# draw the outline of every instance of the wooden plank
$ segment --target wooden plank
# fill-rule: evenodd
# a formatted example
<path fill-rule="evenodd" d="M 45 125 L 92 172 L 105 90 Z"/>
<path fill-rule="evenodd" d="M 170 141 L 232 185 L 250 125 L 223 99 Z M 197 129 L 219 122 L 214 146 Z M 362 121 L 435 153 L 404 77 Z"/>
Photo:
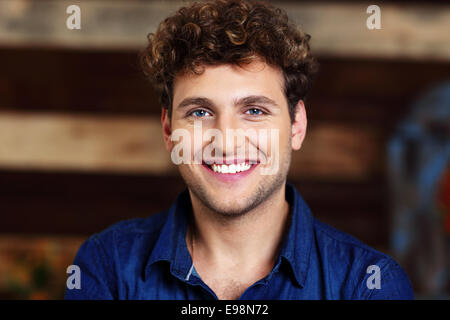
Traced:
<path fill-rule="evenodd" d="M 137 115 L 144 114 L 160 114 L 160 108 L 156 94 L 140 69 L 136 52 L 88 51 L 79 51 L 24 49 L 1 49 L 0 54 L 0 109 L 12 109 L 36 111 L 48 111 L 84 113 L 108 113 Z"/>
<path fill-rule="evenodd" d="M 161 124 L 158 117 L 105 116 L 34 113 L 0 112 L 0 167 L 17 169 L 62 170 L 147 173 L 160 174 L 172 174 L 176 172 L 176 168 L 172 163 L 163 143 Z M 301 150 L 293 153 L 291 172 L 292 176 L 325 179 L 365 179 L 380 173 L 383 153 L 381 138 L 375 127 L 356 125 L 345 125 L 326 122 L 311 124 L 308 130 L 307 137 Z"/>
<path fill-rule="evenodd" d="M 179 193 L 185 189 L 184 183 L 179 175 L 169 176 L 75 172 L 65 171 L 57 172 L 21 171 L 0 170 L 0 211 L 2 215 L 2 222 L 0 226 L 0 233 L 86 235 L 98 232 L 118 221 L 138 217 L 147 217 L 157 212 L 167 209 Z M 322 181 L 290 178 L 289 180 L 299 191 L 317 218 L 355 236 L 372 245 L 387 245 L 389 232 L 387 198 L 387 185 L 385 179 L 376 179 L 364 181 Z"/>
<path fill-rule="evenodd" d="M 136 52 L 40 50 L 34 49 L 10 49 L 0 51 L 0 110 L 46 111 L 97 114 L 160 115 L 160 108 L 157 95 L 144 78 L 138 67 Z M 381 123 L 388 129 L 402 116 L 406 113 L 410 104 L 419 94 L 433 85 L 446 80 L 450 71 L 450 63 L 440 63 L 428 61 L 417 62 L 397 60 L 343 59 L 325 57 L 319 59 L 321 69 L 307 101 L 308 117 L 312 120 L 346 122 L 370 124 Z"/>
<path fill-rule="evenodd" d="M 159 120 L 155 118 L 142 118 L 136 117 L 64 115 L 37 113 L 0 113 L 0 163 L 1 167 L 24 168 L 31 168 L 52 170 L 65 169 L 109 171 L 153 172 L 164 173 L 173 170 L 169 155 L 165 152 Z"/>
<path fill-rule="evenodd" d="M 302 25 L 307 32 L 313 36 L 312 44 L 315 52 L 320 54 L 383 57 L 400 57 L 418 59 L 429 59 L 450 60 L 450 43 L 447 30 L 450 30 L 450 8 L 449 4 L 433 5 L 422 3 L 381 4 L 382 30 L 367 30 L 366 25 L 368 2 L 352 3 L 278 2 L 277 5 L 285 9 L 293 20 Z M 108 48 L 118 50 L 142 48 L 145 44 L 147 34 L 155 29 L 160 21 L 181 6 L 184 2 L 174 1 L 103 1 L 97 0 L 77 1 L 81 8 L 82 20 L 81 30 L 67 30 L 66 25 L 66 9 L 74 1 L 28 1 L 4 0 L 0 3 L 0 45 L 12 47 L 23 46 L 102 49 Z"/>
<path fill-rule="evenodd" d="M 290 3 L 284 6 L 292 19 L 302 25 L 308 34 L 312 34 L 312 50 L 317 53 L 338 56 L 354 56 L 394 58 L 450 60 L 450 43 L 447 30 L 450 30 L 450 4 L 436 5 L 430 5 L 425 2 L 417 4 L 406 3 L 396 4 L 378 4 L 381 10 L 381 30 L 369 30 L 366 26 L 366 21 L 369 16 L 366 12 L 367 7 L 373 3 L 368 2 L 354 3 L 318 3 L 308 2 L 297 5 Z"/>
<path fill-rule="evenodd" d="M 290 173 L 292 177 L 312 178 L 321 179 L 362 180 L 377 176 L 383 171 L 383 160 L 384 154 L 382 136 L 379 130 L 372 126 L 363 126 L 355 124 L 350 124 L 322 123 L 310 123 L 302 149 L 293 153 L 291 168 Z"/>

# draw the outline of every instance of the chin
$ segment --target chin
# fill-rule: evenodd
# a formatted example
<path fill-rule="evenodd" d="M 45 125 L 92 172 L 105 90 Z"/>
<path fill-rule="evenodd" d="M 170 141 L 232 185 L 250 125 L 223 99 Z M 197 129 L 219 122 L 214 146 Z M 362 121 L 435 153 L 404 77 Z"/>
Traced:
<path fill-rule="evenodd" d="M 249 212 L 251 209 L 255 207 L 253 204 L 249 203 L 244 204 L 240 204 L 234 203 L 231 205 L 225 202 L 220 202 L 222 203 L 205 203 L 206 207 L 207 206 L 214 212 L 218 215 L 229 218 L 238 217 L 242 216 Z"/>
<path fill-rule="evenodd" d="M 220 193 L 211 194 L 206 188 L 196 188 L 195 190 L 191 189 L 198 199 L 208 208 L 220 216 L 228 218 L 239 217 L 244 215 L 259 205 L 264 199 L 259 189 L 257 188 L 251 192 L 247 190 L 246 194 L 241 193 L 235 194 L 227 194 L 220 197 Z"/>

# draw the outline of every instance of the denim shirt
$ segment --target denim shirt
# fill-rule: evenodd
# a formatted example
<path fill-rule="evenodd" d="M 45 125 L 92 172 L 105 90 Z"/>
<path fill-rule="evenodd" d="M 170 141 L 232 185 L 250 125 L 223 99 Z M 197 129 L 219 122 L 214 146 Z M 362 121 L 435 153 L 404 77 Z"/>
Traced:
<path fill-rule="evenodd" d="M 65 299 L 218 299 L 216 295 L 201 278 L 195 270 L 185 239 L 189 216 L 192 209 L 189 194 L 187 190 L 180 194 L 170 209 L 146 218 L 139 218 L 119 222 L 99 233 L 93 235 L 83 243 L 76 255 L 74 262 L 80 269 L 80 288 L 66 289 Z M 310 210 L 298 192 L 292 185 L 286 183 L 286 198 L 290 205 L 290 223 L 287 232 L 283 237 L 279 255 L 271 272 L 247 288 L 239 298 L 244 300 L 263 299 L 413 299 L 413 292 L 409 279 L 401 267 L 390 257 L 373 249 L 352 237 L 318 221 L 312 217 Z"/>

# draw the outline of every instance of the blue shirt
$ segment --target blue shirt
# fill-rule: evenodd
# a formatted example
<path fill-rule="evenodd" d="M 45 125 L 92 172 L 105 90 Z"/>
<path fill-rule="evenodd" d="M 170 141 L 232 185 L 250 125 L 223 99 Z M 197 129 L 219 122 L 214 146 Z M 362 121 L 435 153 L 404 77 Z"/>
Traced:
<path fill-rule="evenodd" d="M 73 264 L 79 266 L 81 288 L 66 289 L 65 299 L 217 299 L 216 295 L 202 280 L 195 270 L 185 239 L 189 215 L 192 209 L 189 194 L 187 190 L 180 194 L 169 210 L 148 217 L 122 221 L 99 233 L 93 235 L 81 245 Z M 286 188 L 286 198 L 290 205 L 290 223 L 289 228 L 283 239 L 278 258 L 271 272 L 245 290 L 239 299 L 413 299 L 413 292 L 408 277 L 400 266 L 390 257 L 373 249 L 352 237 L 318 221 L 312 216 L 308 206 L 294 187 L 287 183 Z"/>

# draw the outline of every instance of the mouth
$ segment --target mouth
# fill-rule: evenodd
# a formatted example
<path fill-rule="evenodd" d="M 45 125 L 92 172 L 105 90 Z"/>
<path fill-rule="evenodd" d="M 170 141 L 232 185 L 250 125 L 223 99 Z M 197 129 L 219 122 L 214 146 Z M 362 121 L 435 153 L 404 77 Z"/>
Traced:
<path fill-rule="evenodd" d="M 213 164 L 208 164 L 204 162 L 202 164 L 205 169 L 211 174 L 218 179 L 225 182 L 237 181 L 243 178 L 249 174 L 258 166 L 259 162 L 249 161 L 245 161 L 232 163 L 230 164 L 219 164 L 211 163 Z"/>

